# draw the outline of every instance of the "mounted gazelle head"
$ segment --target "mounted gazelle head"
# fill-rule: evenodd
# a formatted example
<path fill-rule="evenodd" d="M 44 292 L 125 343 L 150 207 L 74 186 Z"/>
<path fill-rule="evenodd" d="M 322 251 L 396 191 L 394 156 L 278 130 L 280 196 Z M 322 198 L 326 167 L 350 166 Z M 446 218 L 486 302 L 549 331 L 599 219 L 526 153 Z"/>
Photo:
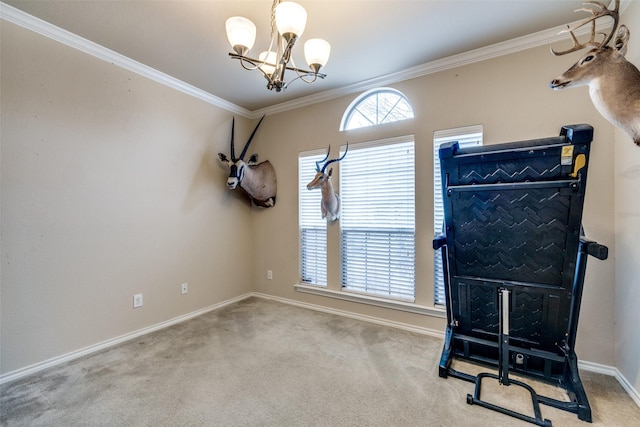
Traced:
<path fill-rule="evenodd" d="M 325 158 L 316 162 L 316 174 L 314 178 L 307 186 L 308 190 L 320 188 L 322 194 L 321 203 L 322 219 L 327 218 L 330 220 L 335 220 L 339 218 L 340 214 L 340 199 L 339 195 L 335 193 L 331 181 L 332 168 L 327 173 L 326 170 L 330 164 L 343 160 L 348 151 L 348 143 L 344 153 L 341 157 L 329 160 L 330 150 L 330 145 L 328 148 Z"/>
<path fill-rule="evenodd" d="M 227 163 L 229 167 L 229 175 L 227 181 L 227 185 L 229 189 L 235 189 L 239 186 L 245 191 L 256 205 L 264 207 L 270 207 L 275 205 L 276 191 L 277 189 L 275 172 L 269 160 L 257 164 L 258 154 L 252 155 L 246 163 L 244 159 L 250 144 L 265 116 L 263 116 L 256 126 L 244 147 L 239 157 L 235 157 L 234 137 L 235 125 L 235 118 L 233 119 L 232 124 L 231 142 L 230 147 L 231 159 L 228 159 L 226 155 L 222 153 L 217 154 L 220 160 Z"/>
<path fill-rule="evenodd" d="M 559 52 L 552 49 L 552 53 L 557 56 L 588 48 L 589 49 L 580 60 L 550 83 L 551 88 L 557 90 L 568 87 L 584 85 L 588 86 L 591 99 L 597 109 L 607 120 L 626 131 L 632 138 L 636 144 L 640 146 L 640 71 L 624 58 L 630 33 L 627 27 L 623 25 L 616 31 L 619 21 L 619 0 L 615 0 L 615 6 L 613 10 L 608 9 L 606 5 L 598 1 L 591 1 L 584 3 L 585 7 L 578 10 L 588 12 L 592 15 L 573 27 L 569 27 L 562 32 L 568 32 L 573 40 L 573 48 Z M 608 34 L 596 33 L 596 20 L 608 16 L 614 21 Z M 591 34 L 588 42 L 580 43 L 575 35 L 574 31 L 588 24 L 591 26 Z M 595 41 L 598 35 L 603 36 L 602 41 Z M 613 39 L 612 46 L 607 45 Z"/>

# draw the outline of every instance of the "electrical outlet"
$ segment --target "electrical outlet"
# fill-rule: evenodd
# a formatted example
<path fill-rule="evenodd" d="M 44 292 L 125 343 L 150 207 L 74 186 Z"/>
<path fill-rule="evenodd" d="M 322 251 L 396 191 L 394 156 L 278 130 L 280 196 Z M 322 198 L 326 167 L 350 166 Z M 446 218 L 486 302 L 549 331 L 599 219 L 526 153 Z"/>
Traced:
<path fill-rule="evenodd" d="M 133 296 L 133 308 L 138 308 L 142 306 L 143 304 L 143 294 L 137 294 Z"/>
<path fill-rule="evenodd" d="M 181 292 L 183 295 L 188 293 L 188 283 L 182 283 L 181 288 Z"/>
<path fill-rule="evenodd" d="M 267 278 L 268 280 L 272 280 L 273 279 L 273 275 L 272 270 L 268 270 L 267 273 Z"/>

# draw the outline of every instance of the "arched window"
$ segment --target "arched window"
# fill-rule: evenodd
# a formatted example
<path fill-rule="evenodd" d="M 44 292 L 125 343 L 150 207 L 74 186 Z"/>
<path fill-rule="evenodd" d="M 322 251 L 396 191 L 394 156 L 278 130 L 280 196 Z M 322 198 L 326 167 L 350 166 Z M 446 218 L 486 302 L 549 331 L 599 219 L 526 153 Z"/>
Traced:
<path fill-rule="evenodd" d="M 399 121 L 412 118 L 414 117 L 413 109 L 405 95 L 395 89 L 389 88 L 377 88 L 364 93 L 354 100 L 344 113 L 340 127 L 341 131 L 354 129 Z"/>

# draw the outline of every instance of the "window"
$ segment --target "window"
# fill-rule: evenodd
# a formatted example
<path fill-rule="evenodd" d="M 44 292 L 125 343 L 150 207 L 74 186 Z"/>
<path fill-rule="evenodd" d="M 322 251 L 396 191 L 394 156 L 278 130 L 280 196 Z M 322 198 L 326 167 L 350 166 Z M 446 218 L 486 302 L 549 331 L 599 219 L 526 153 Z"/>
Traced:
<path fill-rule="evenodd" d="M 388 88 L 378 88 L 364 93 L 357 98 L 352 103 L 347 109 L 342 119 L 340 130 L 349 130 L 409 119 L 414 117 L 413 111 L 406 97 L 400 92 L 394 89 Z"/>
<path fill-rule="evenodd" d="M 347 156 L 340 163 L 340 191 L 342 203 L 342 211 L 340 223 L 341 245 L 341 267 L 342 287 L 346 290 L 413 301 L 415 296 L 415 180 L 414 141 L 413 135 L 388 140 L 350 145 Z"/>
<path fill-rule="evenodd" d="M 320 190 L 308 190 L 306 186 L 315 177 L 315 162 L 324 159 L 324 151 L 316 150 L 310 152 L 300 153 L 298 161 L 299 175 L 299 203 L 300 273 L 301 283 L 323 285 L 327 285 L 326 229 L 327 225 L 326 220 L 322 218 L 320 205 L 321 195 Z"/>
<path fill-rule="evenodd" d="M 468 127 L 444 130 L 434 132 L 434 237 L 439 235 L 443 232 L 444 214 L 442 192 L 442 186 L 439 153 L 439 149 L 442 144 L 449 142 L 457 141 L 461 148 L 482 145 L 483 141 L 483 129 L 482 125 Z M 443 272 L 443 260 L 441 255 L 441 251 L 434 251 L 434 300 L 435 304 L 446 305 Z"/>

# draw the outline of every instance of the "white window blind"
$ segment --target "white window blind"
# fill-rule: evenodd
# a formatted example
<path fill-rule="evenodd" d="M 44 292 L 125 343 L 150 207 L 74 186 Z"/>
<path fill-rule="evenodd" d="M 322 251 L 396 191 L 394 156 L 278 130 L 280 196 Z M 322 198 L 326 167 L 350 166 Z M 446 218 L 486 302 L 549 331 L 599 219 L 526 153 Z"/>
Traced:
<path fill-rule="evenodd" d="M 482 145 L 483 141 L 483 129 L 482 125 L 444 130 L 434 132 L 434 236 L 442 235 L 444 220 L 444 212 L 442 190 L 442 182 L 439 153 L 439 149 L 442 144 L 449 142 L 457 141 L 461 148 Z M 443 261 L 441 251 L 434 251 L 434 300 L 435 304 L 446 305 L 445 292 L 445 287 L 443 273 Z"/>
<path fill-rule="evenodd" d="M 350 145 L 348 154 L 340 164 L 340 192 L 342 201 L 341 230 L 341 273 L 343 289 L 353 291 L 413 301 L 415 296 L 415 161 L 413 135 L 369 143 Z"/>
<path fill-rule="evenodd" d="M 306 186 L 315 177 L 315 162 L 323 159 L 325 155 L 323 151 L 316 150 L 308 152 L 300 153 L 298 161 L 299 177 L 299 226 L 300 274 L 300 279 L 302 283 L 321 285 L 327 286 L 326 228 L 327 226 L 326 219 L 322 219 L 320 203 L 321 193 L 320 189 L 308 190 Z"/>

